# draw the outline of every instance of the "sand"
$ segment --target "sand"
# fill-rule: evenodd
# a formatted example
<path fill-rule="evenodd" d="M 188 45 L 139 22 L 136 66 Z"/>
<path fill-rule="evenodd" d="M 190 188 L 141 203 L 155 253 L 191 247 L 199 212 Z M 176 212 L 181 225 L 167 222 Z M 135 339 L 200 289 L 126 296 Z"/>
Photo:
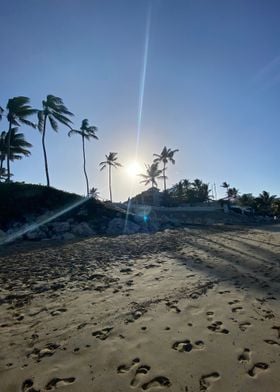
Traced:
<path fill-rule="evenodd" d="M 280 391 L 280 228 L 276 226 L 259 228 L 192 228 L 109 238 L 92 238 L 69 243 L 19 243 L 0 250 L 1 291 L 0 296 L 0 392 L 72 391 L 85 392 L 165 391 L 274 392 Z"/>

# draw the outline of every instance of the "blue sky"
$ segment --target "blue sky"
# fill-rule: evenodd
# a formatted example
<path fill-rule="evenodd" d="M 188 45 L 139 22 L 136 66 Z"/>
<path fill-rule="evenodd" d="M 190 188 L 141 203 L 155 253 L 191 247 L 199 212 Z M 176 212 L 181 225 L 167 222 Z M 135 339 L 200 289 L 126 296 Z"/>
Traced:
<path fill-rule="evenodd" d="M 280 1 L 238 0 L 140 0 L 18 0 L 8 1 L 2 0 L 0 19 L 1 46 L 0 105 L 4 107 L 11 96 L 24 95 L 30 97 L 32 106 L 39 108 L 46 95 L 51 94 L 62 97 L 66 105 L 75 114 L 74 123 L 78 128 L 83 118 L 88 118 L 91 124 L 98 126 L 99 141 L 87 142 L 88 171 L 91 185 L 98 188 L 102 197 L 108 197 L 106 172 L 99 172 L 98 165 L 109 151 L 118 152 L 120 161 L 124 166 L 135 159 L 139 102 L 148 11 L 152 9 L 138 158 L 140 164 L 151 163 L 153 153 L 159 153 L 164 145 L 181 150 L 176 156 L 176 165 L 168 168 L 169 186 L 183 178 L 200 178 L 211 184 L 215 182 L 220 195 L 224 192 L 219 185 L 225 180 L 244 193 L 251 192 L 257 194 L 265 189 L 279 195 L 280 97 Z M 81 141 L 78 137 L 68 138 L 66 129 L 61 127 L 58 134 L 48 128 L 47 143 L 51 182 L 53 186 L 82 194 L 85 190 L 82 163 Z M 45 184 L 45 179 L 40 134 L 31 128 L 21 127 L 27 138 L 33 145 L 32 156 L 14 164 L 12 168 L 16 180 Z M 125 200 L 131 191 L 135 193 L 144 188 L 128 176 L 124 167 L 113 173 L 113 194 L 116 201 Z M 7 128 L 3 120 L 0 124 L 1 131 Z"/>

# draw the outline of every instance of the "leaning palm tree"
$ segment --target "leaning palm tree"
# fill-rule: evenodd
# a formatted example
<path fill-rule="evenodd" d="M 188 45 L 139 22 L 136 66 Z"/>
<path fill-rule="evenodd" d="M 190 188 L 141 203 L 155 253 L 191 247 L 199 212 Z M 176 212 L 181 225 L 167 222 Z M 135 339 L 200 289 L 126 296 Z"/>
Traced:
<path fill-rule="evenodd" d="M 47 181 L 47 185 L 49 188 L 50 184 L 48 165 L 46 149 L 45 141 L 47 120 L 49 120 L 52 129 L 57 132 L 58 130 L 58 123 L 60 123 L 70 128 L 71 128 L 72 121 L 68 117 L 73 115 L 67 108 L 64 104 L 62 99 L 58 97 L 52 95 L 48 95 L 46 100 L 43 100 L 42 103 L 43 109 L 38 111 L 38 128 L 42 135 L 42 144 L 44 157 L 46 177 Z"/>
<path fill-rule="evenodd" d="M 10 155 L 11 135 L 12 135 L 11 131 L 13 127 L 17 127 L 22 124 L 30 126 L 36 128 L 36 124 L 26 119 L 30 116 L 36 113 L 38 111 L 32 108 L 29 104 L 30 100 L 28 97 L 20 96 L 9 99 L 6 107 L 7 111 L 7 119 L 9 124 L 7 144 L 7 181 L 10 181 Z"/>
<path fill-rule="evenodd" d="M 118 160 L 117 153 L 113 152 L 110 152 L 109 155 L 105 155 L 106 159 L 106 161 L 104 161 L 99 164 L 101 166 L 100 170 L 102 171 L 107 165 L 109 168 L 109 186 L 110 200 L 112 203 L 112 196 L 111 177 L 111 171 L 112 167 L 115 168 L 121 167 L 122 165 L 118 162 L 116 161 Z"/>
<path fill-rule="evenodd" d="M 96 137 L 97 127 L 95 126 L 90 126 L 87 119 L 83 119 L 80 129 L 78 130 L 71 129 L 68 134 L 68 136 L 70 136 L 74 134 L 79 134 L 82 138 L 83 159 L 83 165 L 84 173 L 86 181 L 87 195 L 88 196 L 90 192 L 88 178 L 86 170 L 86 165 L 85 144 L 85 140 L 90 140 L 91 138 L 98 139 L 97 135 Z"/>
<path fill-rule="evenodd" d="M 153 154 L 156 158 L 154 159 L 154 163 L 158 163 L 162 162 L 163 163 L 163 167 L 162 171 L 163 175 L 162 177 L 164 181 L 164 191 L 166 191 L 166 179 L 167 179 L 166 175 L 167 163 L 170 162 L 175 165 L 174 154 L 179 151 L 178 149 L 172 150 L 169 147 L 168 150 L 166 146 L 165 146 L 160 154 Z"/>
<path fill-rule="evenodd" d="M 158 163 L 155 163 L 155 162 L 150 165 L 145 165 L 146 167 L 146 173 L 144 174 L 139 174 L 139 176 L 143 178 L 143 180 L 139 182 L 142 183 L 146 186 L 150 184 L 151 183 L 153 190 L 156 186 L 157 188 L 157 179 L 160 179 L 164 177 L 160 175 L 164 171 L 158 168 Z"/>

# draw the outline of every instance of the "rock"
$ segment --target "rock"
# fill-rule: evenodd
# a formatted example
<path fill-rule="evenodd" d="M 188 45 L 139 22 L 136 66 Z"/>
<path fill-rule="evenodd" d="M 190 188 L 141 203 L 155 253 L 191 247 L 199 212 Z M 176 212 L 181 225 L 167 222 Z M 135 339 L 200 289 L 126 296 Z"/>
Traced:
<path fill-rule="evenodd" d="M 64 233 L 69 231 L 70 230 L 70 226 L 69 222 L 56 222 L 52 224 L 53 231 L 56 233 Z"/>
<path fill-rule="evenodd" d="M 62 239 L 65 240 L 72 240 L 76 238 L 75 235 L 69 232 L 65 232 L 67 233 L 62 234 Z"/>
<path fill-rule="evenodd" d="M 40 240 L 45 238 L 46 237 L 45 233 L 41 230 L 39 229 L 37 229 L 26 233 L 26 238 L 30 240 Z"/>
<path fill-rule="evenodd" d="M 82 236 L 90 236 L 95 234 L 95 233 L 91 228 L 86 222 L 82 222 L 78 224 L 72 226 L 71 231 L 74 234 Z"/>
<path fill-rule="evenodd" d="M 110 221 L 106 232 L 110 235 L 130 234 L 132 234 L 136 233 L 140 231 L 140 226 L 137 224 L 130 221 L 126 221 L 123 219 L 119 218 L 115 218 Z"/>

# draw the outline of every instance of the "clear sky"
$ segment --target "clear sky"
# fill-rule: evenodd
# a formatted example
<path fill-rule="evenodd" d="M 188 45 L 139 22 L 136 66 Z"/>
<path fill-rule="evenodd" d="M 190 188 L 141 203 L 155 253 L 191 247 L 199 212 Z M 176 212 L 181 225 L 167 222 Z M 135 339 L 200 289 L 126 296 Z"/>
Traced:
<path fill-rule="evenodd" d="M 88 118 L 91 124 L 98 126 L 99 141 L 91 141 L 86 145 L 90 185 L 98 188 L 102 197 L 108 198 L 107 172 L 99 172 L 98 165 L 110 151 L 118 152 L 120 161 L 124 166 L 135 159 L 137 133 L 142 86 L 145 45 L 148 41 L 146 73 L 138 151 L 139 164 L 151 163 L 153 153 L 159 153 L 164 146 L 181 150 L 176 156 L 176 165 L 168 168 L 169 186 L 183 178 L 193 179 L 198 177 L 211 184 L 216 183 L 218 191 L 222 194 L 221 183 L 225 180 L 244 193 L 251 192 L 257 194 L 265 189 L 279 196 L 280 96 L 280 4 L 278 0 L 78 0 L 1 0 L 0 25 L 1 47 L 0 106 L 4 106 L 10 97 L 21 95 L 30 96 L 32 105 L 38 109 L 47 94 L 58 95 L 75 115 L 74 123 L 77 128 L 83 118 Z M 83 194 L 86 190 L 82 169 L 82 150 L 79 136 L 68 138 L 66 129 L 62 126 L 57 134 L 48 128 L 47 139 L 51 184 L 55 187 Z M 33 144 L 32 156 L 12 165 L 15 180 L 45 184 L 45 176 L 39 131 L 22 127 L 27 139 Z M 115 201 L 126 200 L 132 187 L 134 193 L 145 188 L 133 184 L 124 167 L 113 173 L 113 193 Z M 151 14 L 148 40 L 146 36 L 149 10 Z M 2 120 L 0 130 L 6 130 L 6 123 Z"/>

